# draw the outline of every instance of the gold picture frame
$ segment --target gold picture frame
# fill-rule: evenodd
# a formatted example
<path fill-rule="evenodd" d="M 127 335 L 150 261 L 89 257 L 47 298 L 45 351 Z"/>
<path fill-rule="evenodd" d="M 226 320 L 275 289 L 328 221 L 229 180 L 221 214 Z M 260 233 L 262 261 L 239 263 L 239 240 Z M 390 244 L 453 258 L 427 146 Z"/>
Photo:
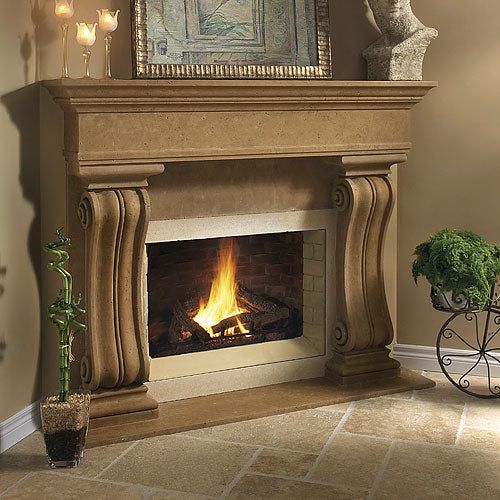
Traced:
<path fill-rule="evenodd" d="M 160 16 L 172 23 L 172 16 L 166 18 L 165 10 L 172 4 L 179 5 L 180 0 L 131 0 L 132 16 L 133 69 L 135 78 L 154 79 L 170 78 L 207 79 L 331 79 L 332 75 L 329 12 L 328 0 L 285 0 L 296 9 L 298 4 L 312 12 L 308 27 L 310 33 L 306 48 L 300 47 L 297 41 L 297 32 L 301 37 L 305 29 L 299 29 L 297 22 L 305 23 L 301 16 L 294 16 L 294 43 L 289 42 L 290 52 L 294 51 L 293 56 L 285 54 L 283 65 L 276 61 L 276 53 L 265 64 L 251 63 L 211 62 L 207 63 L 204 59 L 214 56 L 226 56 L 223 50 L 239 57 L 241 53 L 248 58 L 255 56 L 257 61 L 267 58 L 263 29 L 264 9 L 273 4 L 269 0 L 266 5 L 264 0 L 247 0 L 253 5 L 247 5 L 240 1 L 236 8 L 242 9 L 241 4 L 252 10 L 254 23 L 233 22 L 231 28 L 239 30 L 241 25 L 246 31 L 241 37 L 220 35 L 221 31 L 212 36 L 212 32 L 202 32 L 192 22 L 194 9 L 196 21 L 203 18 L 196 9 L 208 5 L 210 0 L 183 0 L 183 20 L 182 27 L 186 40 L 180 40 L 177 56 L 180 62 L 165 61 L 170 55 L 166 33 L 170 35 L 166 28 L 158 34 L 157 26 L 162 24 L 155 19 L 153 25 L 155 38 L 148 34 L 148 11 L 152 15 Z M 301 49 L 301 62 L 309 56 L 311 60 L 304 64 L 293 64 L 293 57 L 298 61 Z M 215 11 L 226 5 L 230 0 L 224 0 L 216 3 L 219 7 Z M 276 28 L 278 35 L 284 34 L 283 23 Z M 185 62 L 186 58 L 198 58 L 203 60 Z M 227 33 L 227 28 L 222 25 L 223 33 Z M 178 38 L 172 37 L 172 46 Z M 226 44 L 221 49 L 218 43 Z M 208 27 L 213 30 L 213 23 Z M 218 16 L 227 22 L 225 18 Z"/>

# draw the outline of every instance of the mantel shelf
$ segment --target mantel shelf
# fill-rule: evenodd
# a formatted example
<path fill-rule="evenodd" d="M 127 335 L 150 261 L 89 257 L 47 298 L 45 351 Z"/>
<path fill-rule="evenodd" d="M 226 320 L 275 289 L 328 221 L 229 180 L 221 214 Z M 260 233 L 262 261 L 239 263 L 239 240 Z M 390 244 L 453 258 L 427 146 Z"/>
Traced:
<path fill-rule="evenodd" d="M 428 91 L 438 84 L 431 82 L 312 81 L 206 80 L 126 80 L 63 79 L 42 82 L 65 111 L 92 112 L 112 110 L 116 112 L 147 112 L 153 110 L 186 110 L 209 109 L 214 111 L 232 109 L 277 110 L 294 109 L 365 109 L 388 108 L 407 109 L 420 101 Z"/>

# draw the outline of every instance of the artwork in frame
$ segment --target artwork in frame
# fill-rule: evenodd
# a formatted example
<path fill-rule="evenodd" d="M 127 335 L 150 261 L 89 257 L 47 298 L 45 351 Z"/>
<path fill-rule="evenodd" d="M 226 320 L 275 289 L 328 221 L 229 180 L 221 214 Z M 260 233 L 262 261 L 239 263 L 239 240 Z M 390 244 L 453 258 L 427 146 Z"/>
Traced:
<path fill-rule="evenodd" d="M 260 78 L 283 79 L 319 79 L 332 77 L 328 4 L 328 0 L 132 0 L 134 73 L 136 78 Z"/>

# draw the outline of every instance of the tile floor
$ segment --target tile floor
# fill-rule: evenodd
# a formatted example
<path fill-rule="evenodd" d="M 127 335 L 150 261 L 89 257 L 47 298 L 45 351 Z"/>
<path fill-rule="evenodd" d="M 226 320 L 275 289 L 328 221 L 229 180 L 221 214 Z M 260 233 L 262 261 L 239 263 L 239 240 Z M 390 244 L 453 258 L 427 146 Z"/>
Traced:
<path fill-rule="evenodd" d="M 309 410 L 128 443 L 123 443 L 87 450 L 82 465 L 77 469 L 53 471 L 46 467 L 42 438 L 37 432 L 0 456 L 0 498 L 55 499 L 162 499 L 197 500 L 213 498 L 244 499 L 476 499 L 500 499 L 500 400 L 481 401 L 467 396 L 454 389 L 440 374 L 426 373 L 438 383 L 436 388 Z"/>

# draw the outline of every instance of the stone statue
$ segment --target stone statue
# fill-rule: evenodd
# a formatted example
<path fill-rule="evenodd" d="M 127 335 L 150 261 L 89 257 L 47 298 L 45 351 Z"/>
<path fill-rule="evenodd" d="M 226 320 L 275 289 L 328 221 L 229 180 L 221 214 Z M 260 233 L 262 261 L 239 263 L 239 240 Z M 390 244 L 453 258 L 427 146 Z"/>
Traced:
<path fill-rule="evenodd" d="M 422 80 L 422 67 L 425 53 L 432 40 L 438 36 L 437 30 L 424 26 L 414 14 L 411 7 L 410 0 L 367 0 L 373 13 L 376 23 L 383 35 L 362 53 L 368 63 L 368 80 Z"/>

